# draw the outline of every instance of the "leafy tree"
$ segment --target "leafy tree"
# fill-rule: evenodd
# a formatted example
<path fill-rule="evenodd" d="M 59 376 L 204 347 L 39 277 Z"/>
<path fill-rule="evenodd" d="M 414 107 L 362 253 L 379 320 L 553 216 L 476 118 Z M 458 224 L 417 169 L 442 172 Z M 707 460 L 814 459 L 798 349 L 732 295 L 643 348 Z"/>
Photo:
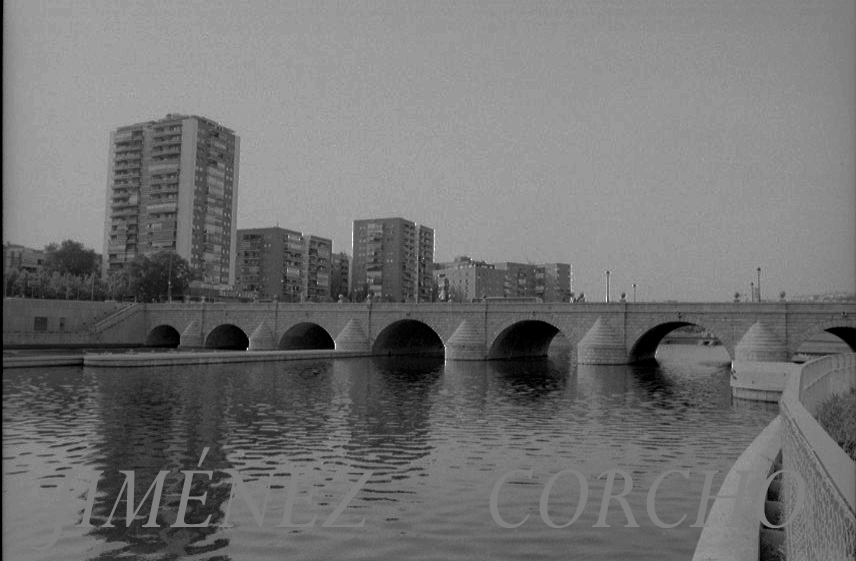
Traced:
<path fill-rule="evenodd" d="M 119 270 L 113 270 L 109 272 L 103 290 L 104 290 L 105 298 L 115 300 L 125 300 L 131 298 L 130 287 L 130 279 L 128 270 L 121 269 Z"/>
<path fill-rule="evenodd" d="M 171 282 L 171 298 L 181 298 L 189 285 L 192 275 L 189 263 L 183 258 L 171 252 L 164 251 L 149 256 L 141 255 L 131 262 L 128 271 L 128 287 L 130 295 L 134 297 L 140 302 L 164 301 L 168 298 L 170 291 L 169 287 Z"/>
<path fill-rule="evenodd" d="M 67 280 L 68 276 L 62 274 L 58 271 L 55 271 L 49 275 L 45 272 L 46 282 L 44 283 L 45 289 L 45 295 L 47 298 L 62 299 L 70 299 L 69 291 L 67 289 Z"/>
<path fill-rule="evenodd" d="M 16 268 L 8 271 L 8 272 L 4 270 L 4 296 L 8 296 L 11 297 L 19 295 L 17 288 L 18 280 L 20 276 L 20 271 Z"/>
<path fill-rule="evenodd" d="M 85 276 L 97 271 L 98 267 L 98 257 L 95 251 L 87 248 L 81 243 L 69 239 L 64 241 L 59 245 L 52 243 L 45 247 L 45 259 L 44 270 L 50 275 L 55 272 L 66 273 L 75 276 Z"/>

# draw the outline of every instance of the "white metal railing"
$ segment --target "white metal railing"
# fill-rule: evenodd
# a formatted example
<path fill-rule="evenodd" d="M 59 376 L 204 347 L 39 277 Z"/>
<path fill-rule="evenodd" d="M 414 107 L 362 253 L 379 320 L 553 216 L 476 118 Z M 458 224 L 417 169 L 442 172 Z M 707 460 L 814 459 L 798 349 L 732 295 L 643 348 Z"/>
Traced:
<path fill-rule="evenodd" d="M 843 354 L 823 357 L 807 363 L 789 380 L 781 401 L 785 518 L 788 522 L 785 528 L 788 561 L 805 560 L 853 560 L 856 553 L 856 464 L 815 420 L 814 415 L 822 402 L 833 395 L 849 391 L 856 386 L 856 354 Z M 805 484 L 804 503 L 795 516 L 797 492 L 799 484 Z"/>

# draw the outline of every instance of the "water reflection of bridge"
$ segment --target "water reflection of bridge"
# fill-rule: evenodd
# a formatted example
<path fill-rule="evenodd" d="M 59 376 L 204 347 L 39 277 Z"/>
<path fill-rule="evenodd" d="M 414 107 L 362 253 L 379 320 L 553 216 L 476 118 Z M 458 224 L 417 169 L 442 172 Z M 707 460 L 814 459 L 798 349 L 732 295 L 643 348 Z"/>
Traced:
<path fill-rule="evenodd" d="M 477 304 L 217 304 L 205 303 L 140 305 L 124 312 L 120 320 L 103 321 L 104 327 L 93 330 L 101 343 L 123 342 L 169 347 L 254 349 L 337 349 L 382 355 L 393 354 L 439 355 L 452 360 L 503 359 L 546 355 L 551 342 L 561 333 L 576 350 L 579 364 L 622 364 L 652 359 L 660 342 L 671 332 L 682 327 L 697 326 L 720 342 L 733 359 L 753 361 L 786 361 L 809 339 L 821 332 L 833 333 L 856 351 L 856 303 L 762 303 L 518 304 L 490 302 Z"/>

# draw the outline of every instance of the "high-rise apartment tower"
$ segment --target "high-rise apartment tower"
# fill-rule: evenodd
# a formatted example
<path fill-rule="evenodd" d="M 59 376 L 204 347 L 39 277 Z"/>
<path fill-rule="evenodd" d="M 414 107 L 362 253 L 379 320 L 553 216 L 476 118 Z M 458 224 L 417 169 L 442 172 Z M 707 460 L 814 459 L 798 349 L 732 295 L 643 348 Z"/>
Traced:
<path fill-rule="evenodd" d="M 360 298 L 370 295 L 376 300 L 399 302 L 412 301 L 431 302 L 433 282 L 434 229 L 400 218 L 354 220 L 353 228 L 351 278 L 351 290 Z"/>
<path fill-rule="evenodd" d="M 287 302 L 311 301 L 316 302 L 327 302 L 330 298 L 332 240 L 278 227 L 267 228 L 243 229 L 237 230 L 238 246 L 236 281 L 238 291 L 255 293 L 260 299 L 276 299 Z"/>
<path fill-rule="evenodd" d="M 170 114 L 163 119 L 121 127 L 111 132 L 106 207 L 103 274 L 122 267 L 139 255 L 172 250 L 187 260 L 204 285 L 215 287 L 234 284 L 240 138 L 231 130 L 205 117 Z"/>

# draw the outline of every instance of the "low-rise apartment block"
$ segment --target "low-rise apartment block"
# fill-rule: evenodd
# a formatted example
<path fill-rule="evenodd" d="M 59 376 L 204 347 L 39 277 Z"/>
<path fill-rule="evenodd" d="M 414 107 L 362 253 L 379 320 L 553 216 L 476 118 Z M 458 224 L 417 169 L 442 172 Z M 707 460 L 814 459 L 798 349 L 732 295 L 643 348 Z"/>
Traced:
<path fill-rule="evenodd" d="M 473 260 L 468 257 L 457 257 L 454 261 L 436 269 L 434 274 L 438 292 L 438 298 L 445 301 L 468 302 L 485 298 L 538 298 L 544 302 L 567 302 L 571 300 L 570 276 L 570 264 L 559 263 L 533 264 L 529 263 L 507 262 L 489 263 Z"/>
<path fill-rule="evenodd" d="M 236 287 L 238 291 L 255 293 L 260 300 L 277 300 L 289 302 L 310 301 L 321 302 L 330 300 L 330 284 L 332 240 L 278 227 L 239 229 L 237 233 L 238 243 L 236 279 Z"/>
<path fill-rule="evenodd" d="M 36 273 L 42 270 L 45 260 L 45 254 L 44 250 L 36 249 L 14 244 L 7 243 L 3 245 L 4 272 L 16 269 L 27 271 L 31 273 Z"/>

